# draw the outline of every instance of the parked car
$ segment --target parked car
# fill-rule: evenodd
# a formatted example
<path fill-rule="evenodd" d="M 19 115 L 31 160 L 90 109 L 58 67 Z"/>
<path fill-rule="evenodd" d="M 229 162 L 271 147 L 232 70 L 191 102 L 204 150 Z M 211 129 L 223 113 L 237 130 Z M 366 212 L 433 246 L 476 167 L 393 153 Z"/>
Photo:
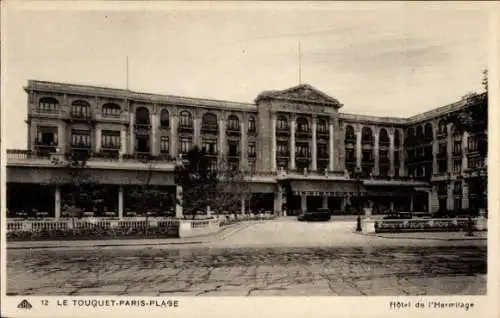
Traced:
<path fill-rule="evenodd" d="M 310 211 L 299 214 L 297 218 L 299 222 L 300 221 L 329 221 L 331 217 L 330 211 L 327 209 L 319 209 L 316 211 Z"/>

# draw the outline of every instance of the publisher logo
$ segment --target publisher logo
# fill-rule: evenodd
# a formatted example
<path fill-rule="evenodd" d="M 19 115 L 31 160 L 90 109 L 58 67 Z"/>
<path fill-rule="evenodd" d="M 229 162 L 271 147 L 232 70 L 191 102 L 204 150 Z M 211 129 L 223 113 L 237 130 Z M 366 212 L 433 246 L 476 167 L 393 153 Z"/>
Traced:
<path fill-rule="evenodd" d="M 31 309 L 32 307 L 32 305 L 25 299 L 23 300 L 18 304 L 17 308 L 24 309 Z"/>

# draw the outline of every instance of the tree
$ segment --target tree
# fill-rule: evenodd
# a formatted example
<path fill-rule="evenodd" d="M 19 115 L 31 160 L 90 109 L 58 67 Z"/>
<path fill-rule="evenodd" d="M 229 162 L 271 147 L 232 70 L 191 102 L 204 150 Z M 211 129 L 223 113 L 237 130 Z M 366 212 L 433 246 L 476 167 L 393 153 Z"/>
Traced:
<path fill-rule="evenodd" d="M 155 168 L 156 163 L 155 160 L 156 158 L 150 155 L 140 157 L 140 161 L 145 165 L 145 169 L 141 169 L 137 171 L 137 176 L 138 186 L 132 187 L 129 193 L 130 197 L 134 200 L 135 204 L 134 208 L 144 211 L 147 217 L 151 213 L 156 215 L 160 214 L 161 210 L 166 208 L 165 205 L 174 202 L 173 195 L 167 191 L 164 191 L 160 188 L 151 184 L 152 178 L 155 171 L 158 172 Z"/>
<path fill-rule="evenodd" d="M 90 157 L 90 152 L 86 151 L 71 151 L 66 153 L 54 155 L 51 160 L 54 165 L 59 169 L 57 175 L 50 180 L 49 184 L 54 187 L 61 187 L 65 190 L 61 192 L 61 211 L 63 215 L 68 215 L 72 218 L 73 228 L 75 228 L 75 218 L 80 217 L 83 211 L 82 206 L 86 208 L 90 207 L 93 208 L 99 201 L 99 190 L 96 183 L 91 176 L 87 167 L 87 162 Z"/>
<path fill-rule="evenodd" d="M 193 147 L 184 157 L 181 163 L 175 167 L 175 180 L 176 184 L 182 187 L 182 202 L 177 202 L 182 204 L 185 216 L 191 215 L 193 219 L 199 214 L 205 213 L 208 206 L 217 213 L 223 211 L 235 211 L 244 195 L 248 192 L 249 186 L 244 179 L 244 174 L 240 169 L 225 162 L 221 162 L 214 164 L 215 159 L 211 158 L 202 150 L 197 147 Z"/>

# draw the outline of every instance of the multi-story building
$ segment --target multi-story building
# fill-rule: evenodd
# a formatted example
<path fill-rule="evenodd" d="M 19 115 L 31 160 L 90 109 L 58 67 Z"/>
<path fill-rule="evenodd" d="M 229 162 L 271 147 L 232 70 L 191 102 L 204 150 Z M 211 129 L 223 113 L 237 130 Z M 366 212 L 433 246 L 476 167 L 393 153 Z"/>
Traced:
<path fill-rule="evenodd" d="M 364 116 L 339 112 L 343 105 L 337 100 L 306 84 L 279 91 L 267 91 L 258 95 L 254 103 L 245 103 L 134 92 L 128 90 L 29 80 L 25 90 L 28 96 L 28 131 L 27 150 L 7 150 L 7 204 L 10 217 L 21 211 L 30 214 L 41 210 L 47 215 L 57 217 L 61 216 L 61 194 L 66 191 L 54 182 L 63 171 L 50 159 L 52 155 L 71 151 L 90 151 L 91 155 L 86 168 L 105 194 L 99 208 L 95 213 L 100 216 L 105 211 L 122 216 L 127 214 L 133 205 L 129 190 L 141 183 L 139 174 L 146 169 L 152 170 L 150 184 L 175 193 L 174 170 L 177 158 L 195 146 L 202 148 L 212 157 L 214 166 L 223 161 L 235 165 L 248 172 L 250 188 L 256 199 L 245 209 L 263 209 L 277 212 L 302 210 L 326 207 L 343 214 L 361 195 L 375 203 L 374 211 L 399 210 L 432 212 L 468 208 L 480 189 L 469 189 L 467 179 L 477 176 L 477 171 L 485 171 L 485 159 L 477 156 L 477 137 L 454 133 L 453 126 L 447 119 L 450 114 L 463 111 L 470 106 L 470 98 L 408 118 Z M 140 158 L 146 154 L 153 159 L 155 165 L 147 164 Z M 475 97 L 487 98 L 485 92 Z"/>

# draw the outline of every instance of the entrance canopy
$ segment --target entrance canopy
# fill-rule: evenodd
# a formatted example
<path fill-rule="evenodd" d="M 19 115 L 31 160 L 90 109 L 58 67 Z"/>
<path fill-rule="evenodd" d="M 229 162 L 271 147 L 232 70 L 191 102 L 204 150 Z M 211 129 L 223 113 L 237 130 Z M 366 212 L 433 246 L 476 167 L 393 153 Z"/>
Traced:
<path fill-rule="evenodd" d="M 360 182 L 357 186 L 356 183 L 352 181 L 316 181 L 309 180 L 305 181 L 291 181 L 291 184 L 290 184 L 292 192 L 296 195 L 304 194 L 310 196 L 337 196 L 339 197 L 348 195 L 355 196 L 363 196 L 367 194 L 364 186 Z"/>
<path fill-rule="evenodd" d="M 416 189 L 412 186 L 366 186 L 367 196 L 384 196 L 399 197 L 397 196 L 407 197 L 412 195 L 416 195 L 417 193 Z"/>

